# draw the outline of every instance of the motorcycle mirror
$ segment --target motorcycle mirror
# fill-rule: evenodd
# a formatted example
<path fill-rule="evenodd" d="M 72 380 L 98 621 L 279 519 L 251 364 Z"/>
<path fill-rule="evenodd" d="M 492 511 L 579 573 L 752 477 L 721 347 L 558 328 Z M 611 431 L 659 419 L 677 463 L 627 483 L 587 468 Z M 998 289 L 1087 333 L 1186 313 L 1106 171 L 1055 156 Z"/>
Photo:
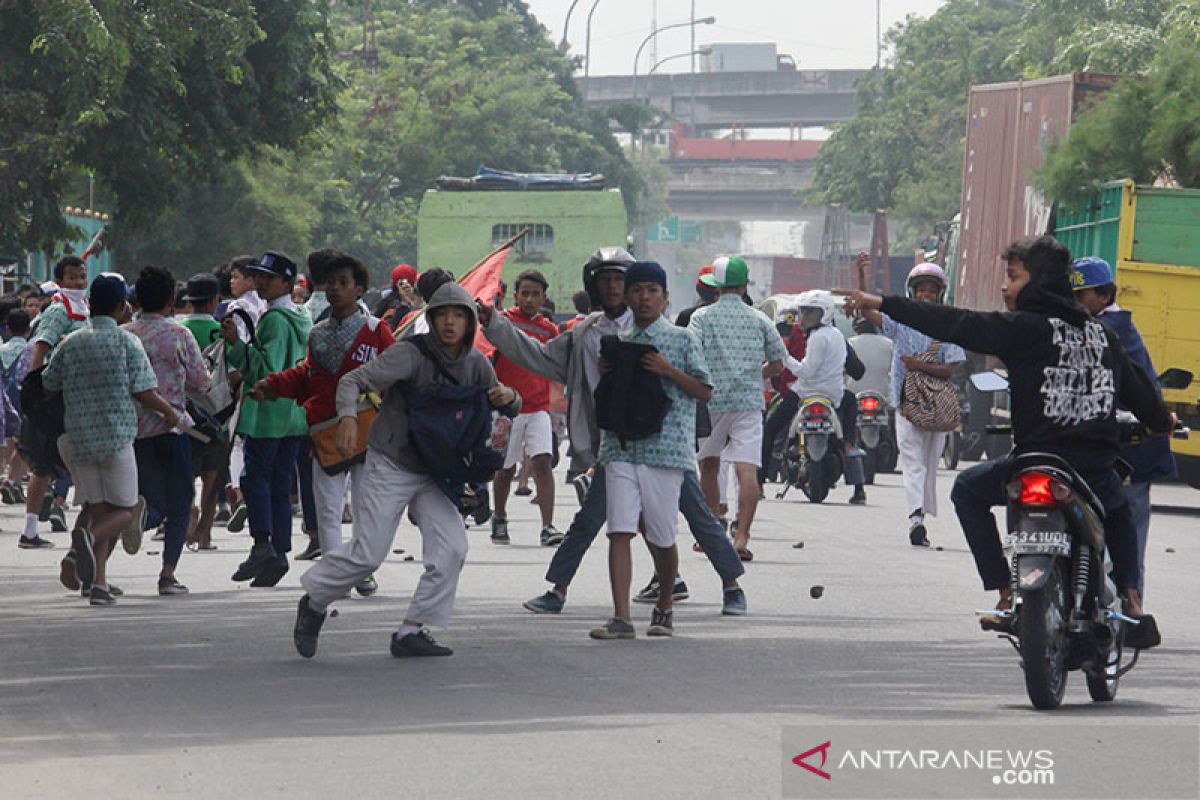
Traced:
<path fill-rule="evenodd" d="M 972 374 L 970 378 L 972 384 L 978 391 L 987 393 L 994 392 L 1007 391 L 1009 387 L 1009 383 L 1007 379 L 992 371 Z"/>
<path fill-rule="evenodd" d="M 1164 389 L 1180 390 L 1185 389 L 1193 382 L 1194 375 L 1191 371 L 1179 368 L 1170 368 L 1157 377 L 1160 385 Z"/>

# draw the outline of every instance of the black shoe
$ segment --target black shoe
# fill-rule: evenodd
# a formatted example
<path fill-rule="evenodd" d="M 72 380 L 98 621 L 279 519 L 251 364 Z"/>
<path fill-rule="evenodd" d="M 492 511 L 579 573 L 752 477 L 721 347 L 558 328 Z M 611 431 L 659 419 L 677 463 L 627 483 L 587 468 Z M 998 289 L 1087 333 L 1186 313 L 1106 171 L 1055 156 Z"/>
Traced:
<path fill-rule="evenodd" d="M 110 606 L 116 604 L 116 598 L 110 591 L 97 586 L 92 586 L 89 591 L 89 604 L 95 606 Z"/>
<path fill-rule="evenodd" d="M 227 504 L 222 504 L 216 513 L 214 519 L 214 524 L 225 524 L 229 522 L 231 515 L 230 509 Z"/>
<path fill-rule="evenodd" d="M 913 546 L 930 547 L 930 542 L 927 536 L 926 527 L 922 524 L 918 524 L 910 528 L 909 536 L 910 542 Z"/>
<path fill-rule="evenodd" d="M 306 593 L 299 601 L 294 630 L 294 644 L 299 654 L 305 658 L 312 658 L 315 654 L 320 630 L 326 618 L 326 614 L 311 609 L 309 597 Z"/>
<path fill-rule="evenodd" d="M 170 577 L 160 576 L 157 585 L 157 591 L 160 596 L 167 596 L 184 595 L 189 593 L 188 588 L 172 576 Z M 112 588 L 110 583 L 110 589 Z"/>
<path fill-rule="evenodd" d="M 265 587 L 274 587 L 290 569 L 289 563 L 285 553 L 279 553 L 262 568 L 251 582 L 249 586 L 258 588 Z"/>
<path fill-rule="evenodd" d="M 57 504 L 53 504 L 48 515 L 48 520 L 51 525 L 51 531 L 57 533 L 67 532 L 68 528 L 66 521 L 66 517 L 65 510 L 62 505 Z"/>
<path fill-rule="evenodd" d="M 54 543 L 44 539 L 36 535 L 31 538 L 22 535 L 19 540 L 18 545 L 19 549 L 52 549 L 55 547 Z"/>
<path fill-rule="evenodd" d="M 273 547 L 270 543 L 256 544 L 252 548 L 247 559 L 241 563 L 231 579 L 236 582 L 250 580 L 255 577 L 269 564 L 275 560 L 276 554 Z"/>
<path fill-rule="evenodd" d="M 354 586 L 355 590 L 361 597 L 370 597 L 378 591 L 378 585 L 373 575 L 368 575 Z"/>
<path fill-rule="evenodd" d="M 53 505 L 53 495 L 49 493 L 44 495 L 42 503 L 39 510 L 38 519 L 39 522 L 47 522 Z"/>
<path fill-rule="evenodd" d="M 1135 618 L 1139 621 L 1139 625 L 1125 625 L 1123 645 L 1137 650 L 1150 649 L 1161 644 L 1161 637 L 1154 616 L 1147 614 Z"/>
<path fill-rule="evenodd" d="M 120 587 L 110 581 L 108 584 L 108 592 L 115 598 L 123 597 L 125 593 L 123 591 Z"/>
<path fill-rule="evenodd" d="M 496 544 L 509 545 L 511 542 L 508 532 L 508 523 L 506 519 L 500 519 L 494 516 L 491 521 L 492 525 L 492 531 L 490 537 L 491 541 Z"/>
<path fill-rule="evenodd" d="M 853 505 L 865 505 L 867 500 L 865 491 L 861 486 L 857 486 L 851 498 L 850 498 L 848 502 Z"/>
<path fill-rule="evenodd" d="M 322 554 L 322 550 L 318 539 L 310 539 L 307 547 L 303 552 L 295 556 L 295 560 L 300 560 L 304 561 L 311 560 L 316 560 L 320 558 Z"/>
<path fill-rule="evenodd" d="M 60 583 L 69 590 L 77 591 L 81 589 L 81 583 L 78 576 L 74 552 L 69 550 L 60 563 Z"/>
<path fill-rule="evenodd" d="M 396 658 L 409 657 L 446 656 L 454 654 L 452 649 L 438 644 L 426 628 L 420 631 L 400 637 L 398 632 L 392 635 L 390 647 L 391 654 Z"/>

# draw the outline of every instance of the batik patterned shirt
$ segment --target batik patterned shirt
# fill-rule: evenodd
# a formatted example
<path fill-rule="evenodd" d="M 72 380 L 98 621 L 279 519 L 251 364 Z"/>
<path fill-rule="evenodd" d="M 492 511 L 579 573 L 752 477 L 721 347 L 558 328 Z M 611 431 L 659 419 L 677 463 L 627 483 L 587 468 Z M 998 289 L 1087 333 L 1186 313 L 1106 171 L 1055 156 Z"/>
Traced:
<path fill-rule="evenodd" d="M 770 319 L 763 313 L 745 304 L 739 295 L 725 293 L 715 303 L 696 309 L 691 316 L 688 326 L 697 336 L 712 378 L 713 394 L 707 408 L 712 414 L 739 411 L 762 411 L 764 407 L 762 367 L 764 362 L 781 361 L 787 354 L 786 347 Z"/>
<path fill-rule="evenodd" d="M 135 440 L 138 431 L 136 404 L 132 394 L 155 389 L 157 384 L 154 372 L 138 338 L 131 333 L 120 329 L 112 317 L 93 317 L 87 326 L 64 338 L 59 344 L 43 376 L 44 385 L 49 391 L 63 391 L 65 407 L 65 428 L 75 459 L 82 462 L 98 462 L 114 457 Z"/>
<path fill-rule="evenodd" d="M 53 349 L 67 335 L 83 328 L 87 325 L 87 319 L 81 320 L 74 319 L 69 316 L 65 307 L 61 302 L 55 301 L 48 306 L 39 316 L 34 343 L 43 342 L 47 344 Z"/>
<path fill-rule="evenodd" d="M 192 426 L 193 422 L 186 411 L 187 393 L 204 393 L 209 389 L 210 379 L 198 344 L 191 330 L 157 313 L 143 313 L 139 319 L 124 326 L 125 330 L 135 335 L 141 343 L 156 377 L 159 395 L 178 413 L 182 425 Z M 146 438 L 171 432 L 160 415 L 139 405 L 137 409 L 137 438 Z"/>
<path fill-rule="evenodd" d="M 599 458 L 600 463 L 607 464 L 616 461 L 670 469 L 695 470 L 695 433 L 696 401 L 673 380 L 659 376 L 671 404 L 659 433 L 644 439 L 626 442 L 623 448 L 616 434 L 603 430 Z M 643 330 L 635 325 L 619 333 L 621 340 L 652 345 L 676 368 L 698 379 L 707 385 L 712 385 L 708 370 L 698 339 L 692 331 L 671 324 L 661 317 Z"/>

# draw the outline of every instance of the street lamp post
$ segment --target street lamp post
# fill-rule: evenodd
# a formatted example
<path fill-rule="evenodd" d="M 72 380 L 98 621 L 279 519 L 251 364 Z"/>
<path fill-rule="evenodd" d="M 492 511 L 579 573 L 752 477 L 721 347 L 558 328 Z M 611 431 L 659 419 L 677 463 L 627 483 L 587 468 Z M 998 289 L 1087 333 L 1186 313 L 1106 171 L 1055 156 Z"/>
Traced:
<path fill-rule="evenodd" d="M 655 72 L 659 67 L 668 62 L 684 58 L 693 58 L 696 56 L 705 56 L 710 55 L 714 50 L 710 47 L 705 47 L 690 52 L 673 55 L 662 59 L 653 65 L 647 73 L 647 78 Z"/>
<path fill-rule="evenodd" d="M 637 49 L 633 63 L 632 88 L 632 96 L 636 102 L 638 94 L 637 90 L 638 78 L 638 64 L 644 47 L 661 32 L 684 27 L 693 27 L 701 24 L 708 25 L 715 24 L 716 20 L 714 15 L 700 19 L 670 24 L 656 28 L 642 41 Z"/>
<path fill-rule="evenodd" d="M 584 76 L 585 80 L 590 74 L 590 60 L 592 19 L 597 7 L 601 0 L 594 0 L 589 10 L 586 20 Z"/>
<path fill-rule="evenodd" d="M 559 47 L 560 51 L 565 54 L 569 46 L 568 39 L 568 35 L 570 20 L 573 13 L 580 0 L 572 0 L 567 12 L 564 22 L 563 35 Z"/>

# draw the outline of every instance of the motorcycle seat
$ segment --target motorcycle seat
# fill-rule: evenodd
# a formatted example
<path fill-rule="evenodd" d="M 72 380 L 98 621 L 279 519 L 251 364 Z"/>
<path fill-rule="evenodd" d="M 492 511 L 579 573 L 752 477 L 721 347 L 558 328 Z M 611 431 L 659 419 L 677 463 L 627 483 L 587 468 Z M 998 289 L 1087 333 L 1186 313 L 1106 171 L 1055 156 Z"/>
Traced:
<path fill-rule="evenodd" d="M 1057 472 L 1062 479 L 1093 509 L 1100 519 L 1105 519 L 1104 505 L 1087 482 L 1069 462 L 1055 454 L 1040 452 L 1028 452 L 1014 456 L 1009 476 L 1015 476 L 1025 472 L 1037 470 Z"/>

